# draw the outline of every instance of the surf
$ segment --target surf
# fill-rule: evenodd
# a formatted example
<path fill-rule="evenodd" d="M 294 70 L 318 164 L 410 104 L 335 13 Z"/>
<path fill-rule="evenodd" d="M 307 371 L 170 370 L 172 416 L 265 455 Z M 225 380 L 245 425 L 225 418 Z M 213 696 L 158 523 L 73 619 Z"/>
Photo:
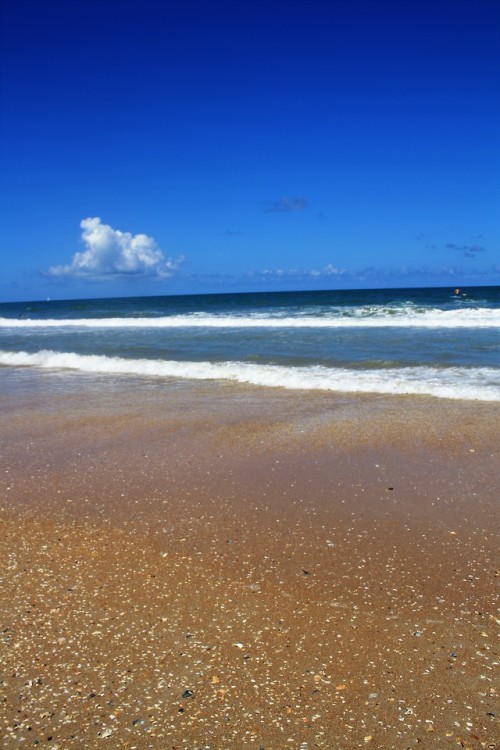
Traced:
<path fill-rule="evenodd" d="M 376 309 L 371 307 L 362 309 L 329 311 L 313 315 L 308 314 L 284 315 L 277 313 L 254 313 L 233 315 L 192 313 L 184 315 L 171 315 L 155 317 L 121 317 L 44 319 L 40 318 L 0 318 L 0 327 L 14 329 L 34 329 L 75 328 L 86 329 L 221 328 L 378 328 L 386 327 L 401 328 L 500 328 L 500 310 L 486 308 L 449 310 L 431 309 L 410 311 L 400 308 L 390 308 Z"/>
<path fill-rule="evenodd" d="M 485 367 L 458 368 L 453 367 L 410 366 L 367 370 L 350 368 L 330 368 L 320 365 L 314 365 L 289 367 L 277 365 L 260 365 L 242 362 L 195 362 L 164 360 L 130 359 L 100 355 L 81 355 L 74 353 L 42 350 L 35 353 L 0 351 L 0 366 L 25 367 L 53 370 L 63 370 L 102 375 L 136 376 L 160 380 L 181 379 L 212 381 L 216 380 L 263 387 L 276 387 L 293 390 L 317 390 L 341 393 L 362 394 L 422 395 L 443 398 L 488 401 L 500 401 L 500 384 L 497 369 Z"/>

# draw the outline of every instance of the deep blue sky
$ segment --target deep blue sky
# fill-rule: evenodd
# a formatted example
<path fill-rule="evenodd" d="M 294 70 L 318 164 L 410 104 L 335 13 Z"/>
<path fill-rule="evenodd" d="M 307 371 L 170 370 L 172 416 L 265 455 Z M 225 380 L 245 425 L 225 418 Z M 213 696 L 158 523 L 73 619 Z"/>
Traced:
<path fill-rule="evenodd" d="M 2 0 L 2 208 L 0 300 L 277 289 L 500 284 L 500 3 L 496 0 L 292 0 L 286 3 L 275 0 Z"/>

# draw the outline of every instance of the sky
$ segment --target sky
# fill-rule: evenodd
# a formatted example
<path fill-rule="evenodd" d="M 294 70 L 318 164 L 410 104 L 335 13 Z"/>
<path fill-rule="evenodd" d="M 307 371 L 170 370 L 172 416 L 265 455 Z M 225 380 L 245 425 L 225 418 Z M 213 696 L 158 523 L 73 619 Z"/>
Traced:
<path fill-rule="evenodd" d="M 494 0 L 73 0 L 2 0 L 0 134 L 1 158 L 0 301 L 221 292 L 500 284 L 500 2 Z"/>

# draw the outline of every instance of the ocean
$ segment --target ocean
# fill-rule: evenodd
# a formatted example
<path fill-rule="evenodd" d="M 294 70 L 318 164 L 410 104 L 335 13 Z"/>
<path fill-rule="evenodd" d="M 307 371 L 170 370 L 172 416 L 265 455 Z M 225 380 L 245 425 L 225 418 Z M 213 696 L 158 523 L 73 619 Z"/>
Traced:
<path fill-rule="evenodd" d="M 461 290 L 437 288 L 220 294 L 210 295 L 160 296 L 0 304 L 0 372 L 51 371 L 70 379 L 77 373 L 108 379 L 134 377 L 166 389 L 180 382 L 210 381 L 235 382 L 265 388 L 316 390 L 347 394 L 411 394 L 442 398 L 490 401 L 500 401 L 500 287 L 478 287 Z"/>

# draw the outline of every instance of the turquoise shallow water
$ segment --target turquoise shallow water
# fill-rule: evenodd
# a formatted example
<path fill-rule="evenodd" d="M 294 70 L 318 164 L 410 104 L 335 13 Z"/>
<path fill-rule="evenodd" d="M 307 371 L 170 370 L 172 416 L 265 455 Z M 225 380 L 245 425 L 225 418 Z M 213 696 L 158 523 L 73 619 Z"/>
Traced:
<path fill-rule="evenodd" d="M 133 376 L 155 379 L 166 386 L 176 380 L 227 380 L 269 387 L 317 389 L 349 393 L 408 393 L 466 399 L 500 400 L 500 287 L 477 287 L 459 291 L 445 288 L 394 290 L 370 290 L 209 295 L 33 302 L 0 305 L 0 368 L 25 367 L 56 370 L 69 376 L 76 371 L 116 377 Z"/>

